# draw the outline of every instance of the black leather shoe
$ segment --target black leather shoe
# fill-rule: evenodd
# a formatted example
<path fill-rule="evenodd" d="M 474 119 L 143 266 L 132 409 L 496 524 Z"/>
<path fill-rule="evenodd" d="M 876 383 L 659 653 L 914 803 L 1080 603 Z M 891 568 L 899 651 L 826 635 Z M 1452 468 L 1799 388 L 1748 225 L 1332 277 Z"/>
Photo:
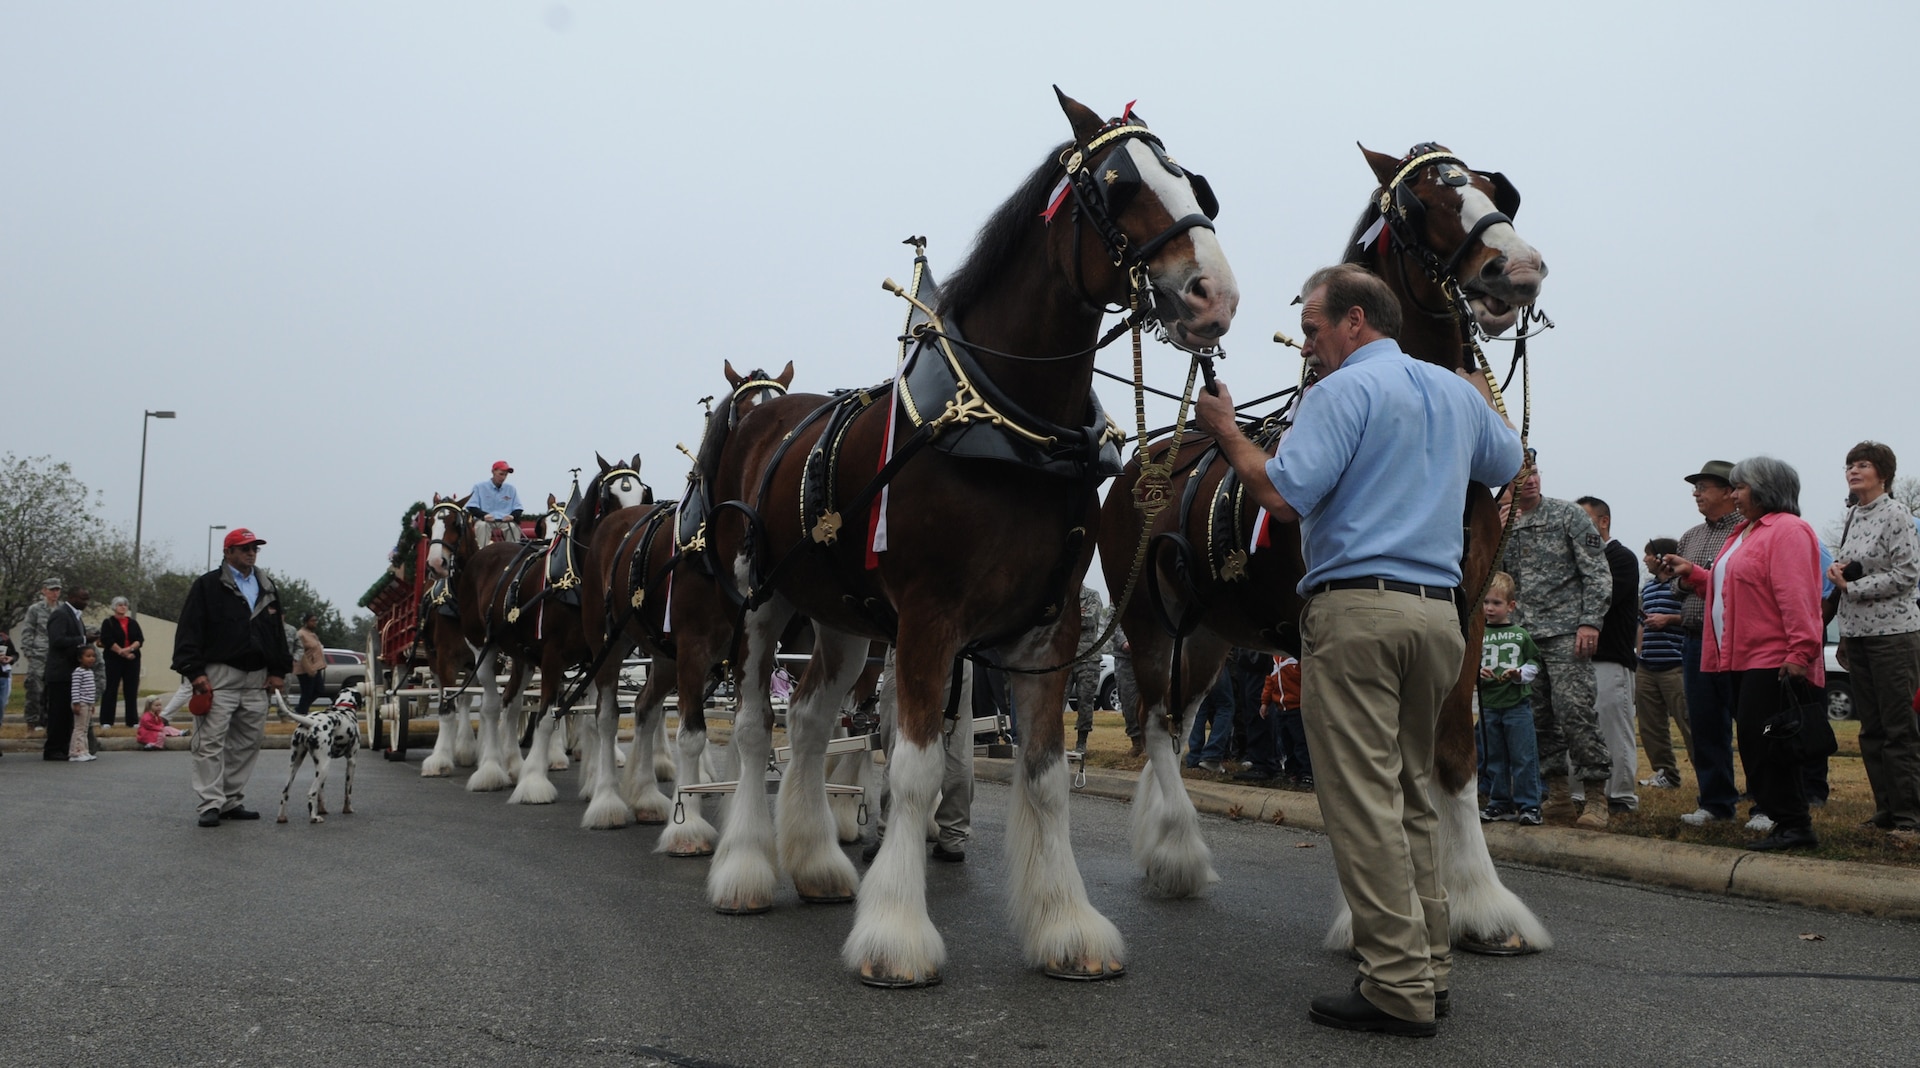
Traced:
<path fill-rule="evenodd" d="M 936 844 L 930 854 L 933 859 L 950 863 L 957 863 L 964 862 L 966 855 L 963 849 L 948 849 L 942 845 Z"/>
<path fill-rule="evenodd" d="M 218 810 L 206 810 L 199 814 L 197 822 L 199 827 L 218 827 L 222 821 Z"/>
<path fill-rule="evenodd" d="M 1748 845 L 1749 851 L 1777 851 L 1818 848 L 1819 842 L 1816 834 L 1808 827 L 1791 829 L 1777 829 L 1767 836 Z"/>
<path fill-rule="evenodd" d="M 260 812 L 240 806 L 229 809 L 223 810 L 218 813 L 218 820 L 230 820 L 247 821 L 260 819 Z"/>
<path fill-rule="evenodd" d="M 1450 1013 L 1450 999 L 1448 990 L 1437 990 L 1434 996 L 1434 1008 L 1436 1020 L 1448 1017 Z M 1355 977 L 1352 989 L 1357 992 L 1362 981 L 1360 977 Z"/>
<path fill-rule="evenodd" d="M 1320 996 L 1313 999 L 1310 1008 L 1310 1020 L 1315 1024 L 1345 1030 L 1383 1033 L 1405 1037 L 1434 1037 L 1438 1031 L 1435 1023 L 1401 1019 L 1376 1007 L 1356 989 L 1345 994 Z"/>

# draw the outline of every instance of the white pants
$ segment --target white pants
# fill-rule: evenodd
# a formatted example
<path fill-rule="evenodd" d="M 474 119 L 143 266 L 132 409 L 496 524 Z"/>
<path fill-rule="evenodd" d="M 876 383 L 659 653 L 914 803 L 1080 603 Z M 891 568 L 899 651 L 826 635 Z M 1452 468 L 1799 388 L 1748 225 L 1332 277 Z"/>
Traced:
<path fill-rule="evenodd" d="M 1596 661 L 1594 665 L 1595 679 L 1595 714 L 1597 727 L 1611 758 L 1611 772 L 1607 788 L 1609 801 L 1624 805 L 1630 810 L 1637 809 L 1637 742 L 1635 709 L 1633 696 L 1634 676 L 1632 669 L 1620 664 Z"/>

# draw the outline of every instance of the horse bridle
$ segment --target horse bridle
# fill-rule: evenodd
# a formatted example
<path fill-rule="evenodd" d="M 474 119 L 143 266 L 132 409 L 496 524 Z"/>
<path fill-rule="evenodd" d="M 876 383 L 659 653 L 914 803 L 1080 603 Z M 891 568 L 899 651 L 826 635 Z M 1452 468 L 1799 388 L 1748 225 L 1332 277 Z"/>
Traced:
<path fill-rule="evenodd" d="M 1515 186 L 1500 172 L 1473 172 L 1461 159 L 1431 142 L 1415 146 L 1394 176 L 1380 191 L 1379 208 L 1388 228 L 1403 250 L 1418 259 L 1430 281 L 1444 285 L 1457 281 L 1455 275 L 1460 262 L 1490 227 L 1503 223 L 1512 226 L 1512 214 L 1517 212 L 1521 198 Z M 1443 261 L 1424 238 L 1425 206 L 1408 180 L 1430 165 L 1441 165 L 1439 181 L 1456 188 L 1470 183 L 1469 172 L 1486 178 L 1494 187 L 1493 199 L 1496 209 L 1477 220 L 1453 254 Z"/>
<path fill-rule="evenodd" d="M 470 529 L 470 518 L 463 507 L 457 501 L 447 500 L 434 504 L 425 515 L 426 528 L 430 534 L 436 516 L 444 512 L 459 519 L 461 534 L 452 536 L 452 541 L 447 537 L 432 538 L 427 542 L 429 550 L 437 544 L 446 550 L 447 562 L 446 577 L 451 578 L 460 563 L 459 546 Z M 448 524 L 448 534 L 452 535 L 454 524 L 451 520 Z"/>
<path fill-rule="evenodd" d="M 611 500 L 611 492 L 608 483 L 615 478 L 622 476 L 632 476 L 644 489 L 648 488 L 636 468 L 623 466 L 608 469 L 597 476 L 597 483 L 594 498 L 594 516 L 596 520 L 607 514 L 607 506 Z"/>
<path fill-rule="evenodd" d="M 775 379 L 767 378 L 754 378 L 742 382 L 732 391 L 729 418 L 729 429 L 736 425 L 742 405 L 742 399 L 750 390 L 759 389 L 769 391 L 773 397 L 785 396 L 788 391 L 786 386 Z M 765 403 L 765 399 L 755 403 Z"/>
<path fill-rule="evenodd" d="M 1180 167 L 1167 153 L 1161 140 L 1146 127 L 1123 117 L 1097 131 L 1084 146 L 1076 146 L 1064 155 L 1065 180 L 1074 198 L 1072 257 L 1075 288 L 1089 305 L 1106 310 L 1106 304 L 1089 296 L 1079 270 L 1080 235 L 1083 222 L 1097 233 L 1113 266 L 1126 272 L 1133 291 L 1146 290 L 1148 308 L 1154 306 L 1146 266 L 1165 245 L 1196 227 L 1214 230 L 1219 205 L 1206 178 Z M 1120 150 L 1129 139 L 1145 142 L 1163 166 L 1174 176 L 1187 178 L 1203 211 L 1178 218 L 1158 234 L 1135 248 L 1116 221 L 1144 183 L 1130 155 Z M 1092 163 L 1096 153 L 1107 150 L 1098 174 Z"/>

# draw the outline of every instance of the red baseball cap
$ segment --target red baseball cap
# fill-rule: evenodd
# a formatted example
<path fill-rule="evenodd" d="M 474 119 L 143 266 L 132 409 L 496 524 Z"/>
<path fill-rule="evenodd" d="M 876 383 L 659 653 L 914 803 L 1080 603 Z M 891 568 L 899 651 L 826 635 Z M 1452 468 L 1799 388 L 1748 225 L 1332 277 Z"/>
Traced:
<path fill-rule="evenodd" d="M 494 461 L 492 468 L 493 471 L 504 471 L 508 473 L 513 473 L 514 469 L 504 460 Z"/>
<path fill-rule="evenodd" d="M 239 527 L 230 531 L 223 539 L 223 548 L 229 549 L 237 546 L 258 545 L 266 544 L 265 540 L 258 537 L 249 529 L 244 527 Z"/>

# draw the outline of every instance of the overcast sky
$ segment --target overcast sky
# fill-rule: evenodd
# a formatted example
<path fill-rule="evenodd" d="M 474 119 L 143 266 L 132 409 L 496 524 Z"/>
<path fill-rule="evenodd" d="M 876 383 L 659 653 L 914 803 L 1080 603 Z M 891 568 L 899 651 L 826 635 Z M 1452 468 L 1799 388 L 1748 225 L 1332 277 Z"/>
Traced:
<path fill-rule="evenodd" d="M 1709 459 L 1773 453 L 1801 469 L 1805 514 L 1822 528 L 1841 514 L 1843 453 L 1862 436 L 1887 440 L 1920 475 L 1910 312 L 1920 258 L 1912 4 L 1302 5 L 1267 3 L 654 4 L 650 3 L 59 3 L 0 7 L 0 347 L 5 369 L 0 451 L 65 459 L 127 530 L 134 524 L 142 410 L 179 411 L 151 428 L 144 530 L 151 550 L 198 569 L 210 524 L 247 525 L 269 541 L 262 565 L 308 579 L 345 610 L 379 574 L 409 502 L 466 490 L 504 457 L 529 508 L 567 490 L 568 468 L 638 451 L 658 493 L 677 496 L 700 428 L 697 398 L 722 389 L 721 367 L 797 365 L 796 389 L 865 386 L 889 376 L 902 308 L 878 283 L 909 273 L 904 236 L 927 234 L 936 272 L 951 272 L 983 219 L 1067 132 L 1051 83 L 1110 116 L 1132 99 L 1181 162 L 1209 176 L 1222 204 L 1218 233 L 1244 294 L 1221 373 L 1245 399 L 1296 381 L 1298 360 L 1268 339 L 1298 325 L 1289 301 L 1312 268 L 1334 261 L 1374 182 L 1354 143 L 1397 155 L 1424 139 L 1445 142 L 1475 168 L 1505 171 L 1526 198 L 1516 221 L 1551 269 L 1540 304 L 1560 326 L 1535 347 L 1533 431 L 1549 496 L 1604 496 L 1630 546 L 1697 522 L 1682 476 Z M 1166 347 L 1149 353 L 1149 375 L 1174 384 L 1185 363 Z M 1132 410 L 1124 386 L 1102 384 L 1110 409 Z M 1102 365 L 1124 371 L 1123 344 Z"/>

